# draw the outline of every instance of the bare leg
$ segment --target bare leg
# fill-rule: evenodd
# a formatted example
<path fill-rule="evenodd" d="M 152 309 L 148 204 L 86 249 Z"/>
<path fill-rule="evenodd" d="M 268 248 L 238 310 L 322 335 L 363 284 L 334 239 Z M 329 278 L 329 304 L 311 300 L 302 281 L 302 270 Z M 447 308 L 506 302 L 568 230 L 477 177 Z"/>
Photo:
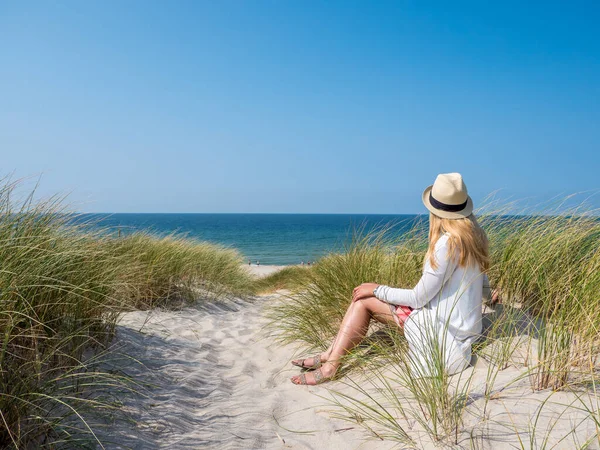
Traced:
<path fill-rule="evenodd" d="M 324 363 L 328 360 L 332 350 L 335 344 L 339 338 L 342 330 L 343 330 L 350 319 L 353 315 L 352 311 L 354 306 L 357 303 L 351 302 L 348 307 L 340 326 L 340 330 L 326 351 L 320 354 L 322 363 Z M 311 366 L 315 363 L 313 358 L 307 358 L 304 360 L 306 366 Z M 299 359 L 295 360 L 293 361 L 299 363 L 303 360 Z"/>
<path fill-rule="evenodd" d="M 381 301 L 374 297 L 369 297 L 354 303 L 351 314 L 346 315 L 350 316 L 348 321 L 344 321 L 328 355 L 327 362 L 323 368 L 323 372 L 324 376 L 328 376 L 333 375 L 339 366 L 341 358 L 349 351 L 362 341 L 368 330 L 369 323 L 372 318 L 386 324 L 397 325 L 390 311 L 388 304 Z"/>
<path fill-rule="evenodd" d="M 375 297 L 369 297 L 356 302 L 351 302 L 340 326 L 340 330 L 326 351 L 321 354 L 321 361 L 324 363 L 330 359 L 330 356 L 337 342 L 340 338 L 344 329 L 347 328 L 349 321 L 357 313 L 353 312 L 353 308 L 357 303 L 367 307 L 371 313 L 371 317 L 383 323 L 397 325 L 392 316 L 389 307 L 389 305 L 379 300 Z M 313 365 L 313 358 L 308 358 L 304 360 L 307 366 Z M 300 362 L 302 360 L 295 360 L 296 362 Z"/>
<path fill-rule="evenodd" d="M 323 361 L 327 361 L 323 365 L 321 369 L 324 377 L 331 377 L 336 371 L 340 364 L 341 357 L 357 345 L 366 335 L 371 318 L 373 318 L 383 323 L 385 323 L 397 325 L 392 316 L 388 305 L 374 297 L 370 297 L 355 302 L 350 305 L 343 320 L 338 333 L 334 341 L 328 350 L 322 355 Z M 306 379 L 309 384 L 314 384 L 314 378 L 311 374 L 307 374 Z M 299 382 L 299 377 L 292 377 L 292 382 Z"/>

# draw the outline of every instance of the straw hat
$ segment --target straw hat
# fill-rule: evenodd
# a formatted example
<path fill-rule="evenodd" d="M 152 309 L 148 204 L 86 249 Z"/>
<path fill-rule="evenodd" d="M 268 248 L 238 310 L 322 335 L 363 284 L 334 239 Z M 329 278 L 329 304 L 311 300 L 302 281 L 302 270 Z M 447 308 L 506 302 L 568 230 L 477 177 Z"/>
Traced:
<path fill-rule="evenodd" d="M 470 215 L 473 210 L 473 204 L 472 200 L 468 194 L 466 185 L 464 183 L 461 174 L 457 173 L 438 174 L 433 185 L 427 187 L 423 193 L 422 198 L 423 202 L 429 211 L 439 217 L 449 219 L 461 219 Z"/>

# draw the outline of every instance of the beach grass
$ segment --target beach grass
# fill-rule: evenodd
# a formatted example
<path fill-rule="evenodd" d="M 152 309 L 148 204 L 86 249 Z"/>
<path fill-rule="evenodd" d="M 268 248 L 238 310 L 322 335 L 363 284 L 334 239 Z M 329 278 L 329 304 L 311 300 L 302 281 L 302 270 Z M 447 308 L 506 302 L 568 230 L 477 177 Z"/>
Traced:
<path fill-rule="evenodd" d="M 233 294 L 242 295 L 254 293 L 254 278 L 241 268 L 242 261 L 241 256 L 237 251 L 214 244 L 173 235 L 160 238 L 144 232 L 137 232 L 124 237 L 107 239 L 106 244 L 112 253 L 122 258 L 126 267 L 121 271 L 127 291 L 124 295 L 132 307 L 143 309 L 157 307 L 183 305 L 194 301 L 201 297 L 214 298 L 224 294 Z"/>
<path fill-rule="evenodd" d="M 530 334 L 537 339 L 536 352 L 529 360 L 532 371 L 531 384 L 534 389 L 560 389 L 575 381 L 578 369 L 594 362 L 598 355 L 600 316 L 600 222 L 596 216 L 578 210 L 559 215 L 527 217 L 507 223 L 499 224 L 490 223 L 493 265 L 490 272 L 490 278 L 502 291 L 506 299 L 505 305 L 516 307 L 530 315 L 536 323 Z"/>
<path fill-rule="evenodd" d="M 253 292 L 253 279 L 242 267 L 242 257 L 235 251 L 214 245 L 171 236 L 160 238 L 138 233 L 122 238 L 114 237 L 100 226 L 75 220 L 65 207 L 64 199 L 57 197 L 42 201 L 34 201 L 34 192 L 18 199 L 19 183 L 4 179 L 0 184 L 0 322 L 2 344 L 0 351 L 0 448 L 34 448 L 81 444 L 86 440 L 94 441 L 95 437 L 82 412 L 114 408 L 113 404 L 81 396 L 83 388 L 101 391 L 102 386 L 120 384 L 126 386 L 129 382 L 116 374 L 97 372 L 97 356 L 105 352 L 113 338 L 119 313 L 136 308 L 179 307 L 195 299 Z"/>

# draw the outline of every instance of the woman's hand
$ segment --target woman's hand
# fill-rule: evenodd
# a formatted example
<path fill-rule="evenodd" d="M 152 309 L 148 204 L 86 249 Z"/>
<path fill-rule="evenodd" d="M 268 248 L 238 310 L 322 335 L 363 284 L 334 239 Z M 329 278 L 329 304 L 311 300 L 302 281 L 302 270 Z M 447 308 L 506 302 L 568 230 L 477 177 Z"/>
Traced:
<path fill-rule="evenodd" d="M 354 289 L 352 297 L 352 302 L 355 302 L 361 299 L 369 297 L 373 297 L 373 292 L 376 287 L 379 286 L 377 283 L 364 283 Z"/>
<path fill-rule="evenodd" d="M 494 289 L 491 293 L 491 303 L 494 304 L 498 303 L 502 303 L 502 297 L 500 289 Z"/>

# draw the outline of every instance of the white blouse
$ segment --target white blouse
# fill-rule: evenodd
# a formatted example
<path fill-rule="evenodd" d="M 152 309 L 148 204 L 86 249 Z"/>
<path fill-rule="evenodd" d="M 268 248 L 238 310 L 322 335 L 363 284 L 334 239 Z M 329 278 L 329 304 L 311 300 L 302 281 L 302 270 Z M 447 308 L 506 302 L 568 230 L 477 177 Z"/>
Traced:
<path fill-rule="evenodd" d="M 435 244 L 434 256 L 438 266 L 434 270 L 428 261 L 425 262 L 422 277 L 413 289 L 401 289 L 382 285 L 377 288 L 375 294 L 378 299 L 391 304 L 408 306 L 414 309 L 404 324 L 404 333 L 408 342 L 411 367 L 417 376 L 430 376 L 436 373 L 442 368 L 451 374 L 461 371 L 471 363 L 471 345 L 482 332 L 482 291 L 485 276 L 477 264 L 462 268 L 458 264 L 459 254 L 449 254 L 448 240 L 451 235 L 444 233 Z M 437 363 L 443 359 L 444 365 Z M 441 357 L 435 358 L 436 353 Z"/>

